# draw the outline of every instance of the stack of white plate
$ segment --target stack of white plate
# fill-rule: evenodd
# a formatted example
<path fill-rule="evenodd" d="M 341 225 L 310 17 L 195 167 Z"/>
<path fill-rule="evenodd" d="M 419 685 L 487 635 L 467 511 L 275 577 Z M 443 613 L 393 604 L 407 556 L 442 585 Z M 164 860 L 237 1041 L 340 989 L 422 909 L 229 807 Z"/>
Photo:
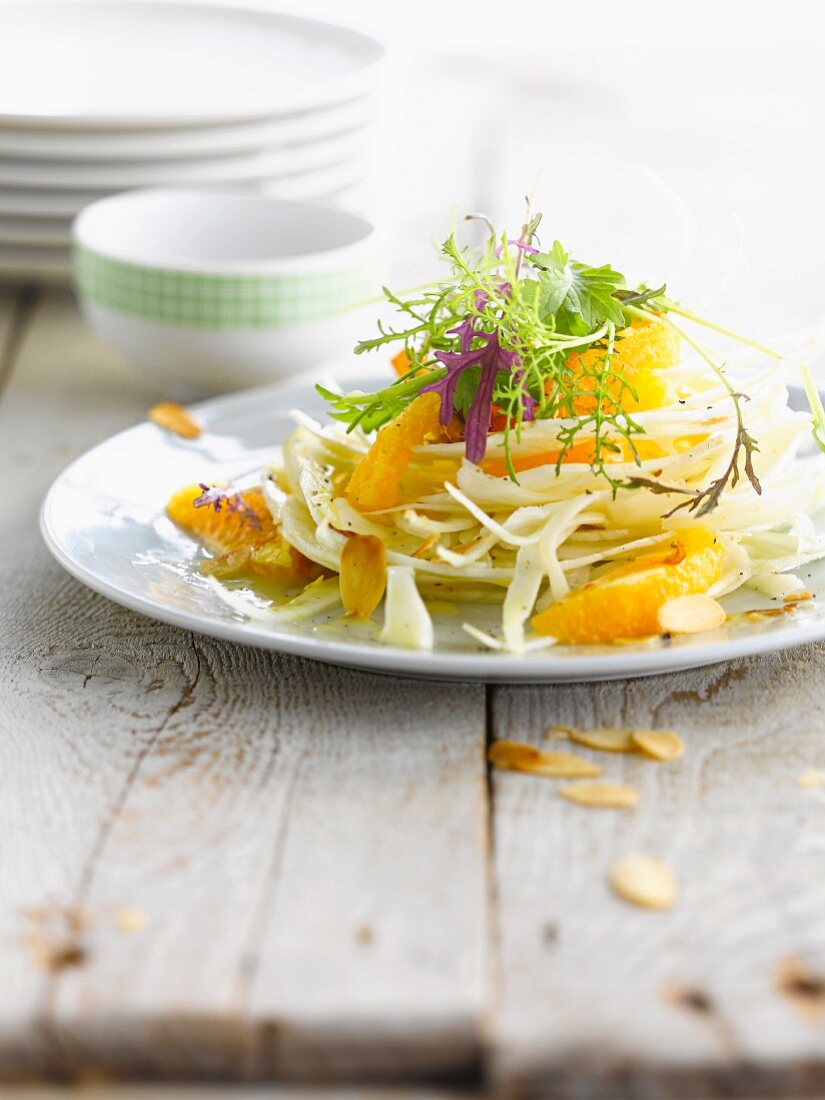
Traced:
<path fill-rule="evenodd" d="M 139 187 L 176 184 L 239 189 L 287 199 L 318 201 L 364 213 L 374 195 L 375 140 L 384 52 L 382 44 L 357 30 L 266 10 L 179 0 L 14 0 L 0 4 L 0 277 L 60 281 L 69 276 L 69 225 L 80 208 L 107 194 Z"/>

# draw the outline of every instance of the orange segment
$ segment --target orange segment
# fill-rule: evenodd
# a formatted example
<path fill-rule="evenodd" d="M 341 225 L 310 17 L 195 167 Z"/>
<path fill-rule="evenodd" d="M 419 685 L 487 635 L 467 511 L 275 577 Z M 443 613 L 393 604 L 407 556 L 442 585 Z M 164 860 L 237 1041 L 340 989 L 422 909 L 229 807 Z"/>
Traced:
<path fill-rule="evenodd" d="M 423 443 L 428 435 L 440 432 L 439 414 L 441 399 L 437 393 L 425 393 L 417 397 L 392 421 L 381 429 L 369 450 L 357 464 L 346 490 L 346 498 L 358 511 L 367 512 L 392 507 L 398 503 L 401 481 L 410 463 L 414 447 Z"/>
<path fill-rule="evenodd" d="M 244 505 L 254 513 L 254 519 L 245 511 L 231 511 L 226 503 L 218 513 L 211 505 L 196 507 L 194 502 L 203 492 L 201 485 L 193 484 L 181 489 L 172 496 L 167 505 L 167 515 L 179 526 L 196 537 L 217 557 L 203 563 L 202 571 L 225 580 L 250 575 L 280 580 L 286 582 L 310 579 L 321 574 L 322 570 L 284 540 L 272 518 L 261 491 L 257 489 L 245 490 L 241 495 Z"/>
<path fill-rule="evenodd" d="M 636 397 L 613 376 L 608 382 L 606 397 L 603 402 L 608 412 L 617 412 L 617 405 L 625 412 L 636 412 L 661 406 L 667 398 L 667 385 L 655 372 L 678 364 L 680 352 L 680 335 L 667 325 L 653 321 L 634 321 L 633 325 L 617 334 L 611 367 L 620 371 L 629 385 L 636 393 Z M 591 348 L 582 353 L 573 352 L 566 362 L 582 389 L 592 391 L 598 387 L 598 368 L 605 358 L 605 349 Z M 563 410 L 563 415 L 586 415 L 593 412 L 596 406 L 596 398 L 586 393 L 575 397 L 572 402 L 572 409 Z"/>
<path fill-rule="evenodd" d="M 543 453 L 514 458 L 513 465 L 517 473 L 547 465 L 554 466 L 558 460 L 561 450 L 554 450 Z M 577 463 L 591 464 L 594 460 L 596 446 L 592 440 L 585 440 L 570 446 L 562 461 L 563 465 Z M 613 441 L 618 450 L 605 451 L 604 460 L 609 463 L 635 461 L 632 449 L 628 441 L 624 438 Z M 641 460 L 660 457 L 665 453 L 654 440 L 638 439 L 633 441 L 638 455 Z M 491 476 L 502 477 L 509 474 L 504 458 L 494 458 L 482 462 L 482 470 Z"/>
<path fill-rule="evenodd" d="M 402 376 L 410 370 L 411 364 L 407 349 L 403 349 L 391 358 L 391 363 L 394 370 L 398 376 Z"/>
<path fill-rule="evenodd" d="M 167 505 L 167 515 L 177 524 L 198 538 L 213 553 L 225 553 L 245 547 L 252 547 L 269 541 L 277 536 L 277 529 L 260 490 L 256 489 L 245 490 L 241 495 L 244 504 L 254 512 L 258 525 L 241 511 L 231 511 L 225 503 L 218 512 L 210 505 L 196 507 L 194 501 L 202 495 L 204 490 L 197 484 L 190 484 L 181 489 L 172 496 Z"/>
<path fill-rule="evenodd" d="M 679 531 L 664 548 L 612 569 L 597 580 L 573 591 L 532 618 L 532 625 L 537 634 L 555 636 L 561 643 L 603 643 L 625 638 L 642 637 L 659 633 L 657 612 L 664 603 L 677 596 L 706 592 L 720 576 L 724 550 L 714 533 L 703 527 Z"/>

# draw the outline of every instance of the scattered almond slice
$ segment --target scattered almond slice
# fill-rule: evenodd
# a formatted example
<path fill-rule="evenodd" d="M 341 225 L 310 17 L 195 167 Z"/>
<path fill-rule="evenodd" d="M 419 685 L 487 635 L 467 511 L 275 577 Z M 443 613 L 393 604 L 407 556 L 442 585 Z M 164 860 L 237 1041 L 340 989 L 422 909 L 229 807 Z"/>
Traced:
<path fill-rule="evenodd" d="M 691 594 L 677 597 L 667 601 L 659 608 L 657 618 L 662 632 L 666 634 L 694 634 L 717 628 L 725 623 L 727 616 L 718 601 L 709 596 L 701 594 Z"/>
<path fill-rule="evenodd" d="M 609 782 L 584 782 L 567 785 L 559 788 L 559 794 L 568 800 L 587 807 L 618 809 L 633 809 L 639 801 L 639 795 L 635 788 L 620 784 Z"/>
<path fill-rule="evenodd" d="M 201 436 L 202 428 L 193 419 L 187 410 L 177 403 L 171 402 L 163 402 L 153 407 L 148 414 L 148 418 L 158 426 L 186 439 L 193 439 Z"/>
<path fill-rule="evenodd" d="M 489 761 L 496 766 L 504 768 L 512 767 L 527 761 L 536 761 L 540 755 L 540 750 L 534 746 L 509 740 L 497 740 L 491 747 L 488 754 Z"/>
<path fill-rule="evenodd" d="M 796 779 L 796 786 L 801 789 L 815 789 L 825 787 L 825 769 L 812 768 L 804 771 L 799 774 Z"/>
<path fill-rule="evenodd" d="M 796 608 L 794 604 L 788 604 L 782 607 L 750 609 L 741 613 L 747 621 L 760 621 L 779 618 Z"/>
<path fill-rule="evenodd" d="M 146 928 L 148 921 L 146 913 L 142 910 L 136 907 L 129 906 L 119 909 L 115 918 L 115 923 L 118 931 L 125 933 L 140 933 Z"/>
<path fill-rule="evenodd" d="M 550 741 L 565 741 L 571 739 L 571 735 L 575 732 L 575 728 L 566 725 L 556 724 L 549 728 L 545 736 L 545 740 Z"/>
<path fill-rule="evenodd" d="M 678 891 L 675 878 L 671 870 L 658 860 L 644 855 L 630 855 L 617 860 L 610 871 L 609 879 L 614 892 L 625 901 L 644 908 L 663 910 L 671 908 L 676 903 Z"/>
<path fill-rule="evenodd" d="M 813 593 L 807 590 L 791 593 L 783 597 L 783 602 L 786 604 L 791 604 L 803 601 L 812 600 L 814 597 Z"/>
<path fill-rule="evenodd" d="M 489 760 L 496 767 L 555 778 L 597 777 L 602 774 L 602 769 L 586 760 L 573 754 L 541 750 L 531 745 L 505 740 L 494 742 L 489 751 Z"/>
<path fill-rule="evenodd" d="M 631 734 L 632 743 L 646 755 L 661 761 L 670 761 L 678 758 L 684 753 L 684 743 L 678 734 L 672 731 L 661 730 L 634 730 Z"/>
<path fill-rule="evenodd" d="M 605 727 L 596 729 L 587 730 L 569 729 L 568 736 L 572 741 L 595 750 L 618 753 L 628 753 L 636 751 L 636 746 L 633 741 L 632 731 L 618 728 Z"/>

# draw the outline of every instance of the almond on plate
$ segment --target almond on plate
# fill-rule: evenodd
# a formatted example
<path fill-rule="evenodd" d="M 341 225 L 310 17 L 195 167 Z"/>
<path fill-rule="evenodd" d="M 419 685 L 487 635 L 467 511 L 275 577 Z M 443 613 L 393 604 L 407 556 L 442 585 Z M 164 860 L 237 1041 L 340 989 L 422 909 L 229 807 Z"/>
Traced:
<path fill-rule="evenodd" d="M 186 409 L 180 405 L 172 402 L 163 402 L 153 407 L 148 414 L 148 418 L 158 426 L 183 438 L 190 439 L 197 438 L 202 432 L 201 426 L 197 424 Z"/>

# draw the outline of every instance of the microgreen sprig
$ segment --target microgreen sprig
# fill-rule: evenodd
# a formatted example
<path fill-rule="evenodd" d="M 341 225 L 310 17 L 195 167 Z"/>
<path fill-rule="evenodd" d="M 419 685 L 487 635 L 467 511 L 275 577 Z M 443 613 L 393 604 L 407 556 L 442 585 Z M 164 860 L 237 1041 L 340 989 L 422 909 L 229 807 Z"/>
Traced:
<path fill-rule="evenodd" d="M 630 287 L 624 276 L 609 265 L 592 266 L 573 259 L 557 240 L 544 251 L 536 238 L 542 216 L 531 216 L 529 210 L 518 239 L 498 233 L 483 215 L 468 216 L 484 223 L 490 231 L 483 247 L 474 251 L 461 247 L 452 233 L 440 249 L 449 272 L 444 279 L 399 295 L 384 287 L 384 296 L 405 321 L 393 329 L 379 322 L 378 334 L 357 344 L 357 355 L 394 345 L 405 352 L 409 368 L 392 384 L 374 393 L 333 394 L 319 386 L 319 392 L 331 403 L 333 418 L 370 432 L 389 422 L 423 391 L 441 394 L 441 423 L 447 425 L 457 416 L 464 423 L 466 452 L 470 461 L 482 462 L 493 422 L 502 433 L 505 466 L 512 480 L 518 480 L 511 447 L 528 419 L 559 420 L 557 471 L 580 439 L 588 439 L 587 461 L 613 490 L 646 486 L 656 491 L 682 492 L 642 478 L 616 476 L 616 458 L 628 455 L 641 466 L 636 440 L 644 428 L 625 410 L 624 395 L 638 398 L 616 352 L 634 318 L 674 325 L 667 313 L 700 324 L 772 355 L 770 349 L 704 320 L 666 297 L 666 288 Z M 703 492 L 685 491 L 683 506 L 700 516 L 715 507 L 724 489 L 738 484 L 741 469 L 757 493 L 761 491 L 752 463 L 757 444 L 746 428 L 741 403 L 744 396 L 736 392 L 722 369 L 699 344 L 677 329 L 705 358 L 727 390 L 735 407 L 737 429 L 730 464 L 722 476 Z"/>

